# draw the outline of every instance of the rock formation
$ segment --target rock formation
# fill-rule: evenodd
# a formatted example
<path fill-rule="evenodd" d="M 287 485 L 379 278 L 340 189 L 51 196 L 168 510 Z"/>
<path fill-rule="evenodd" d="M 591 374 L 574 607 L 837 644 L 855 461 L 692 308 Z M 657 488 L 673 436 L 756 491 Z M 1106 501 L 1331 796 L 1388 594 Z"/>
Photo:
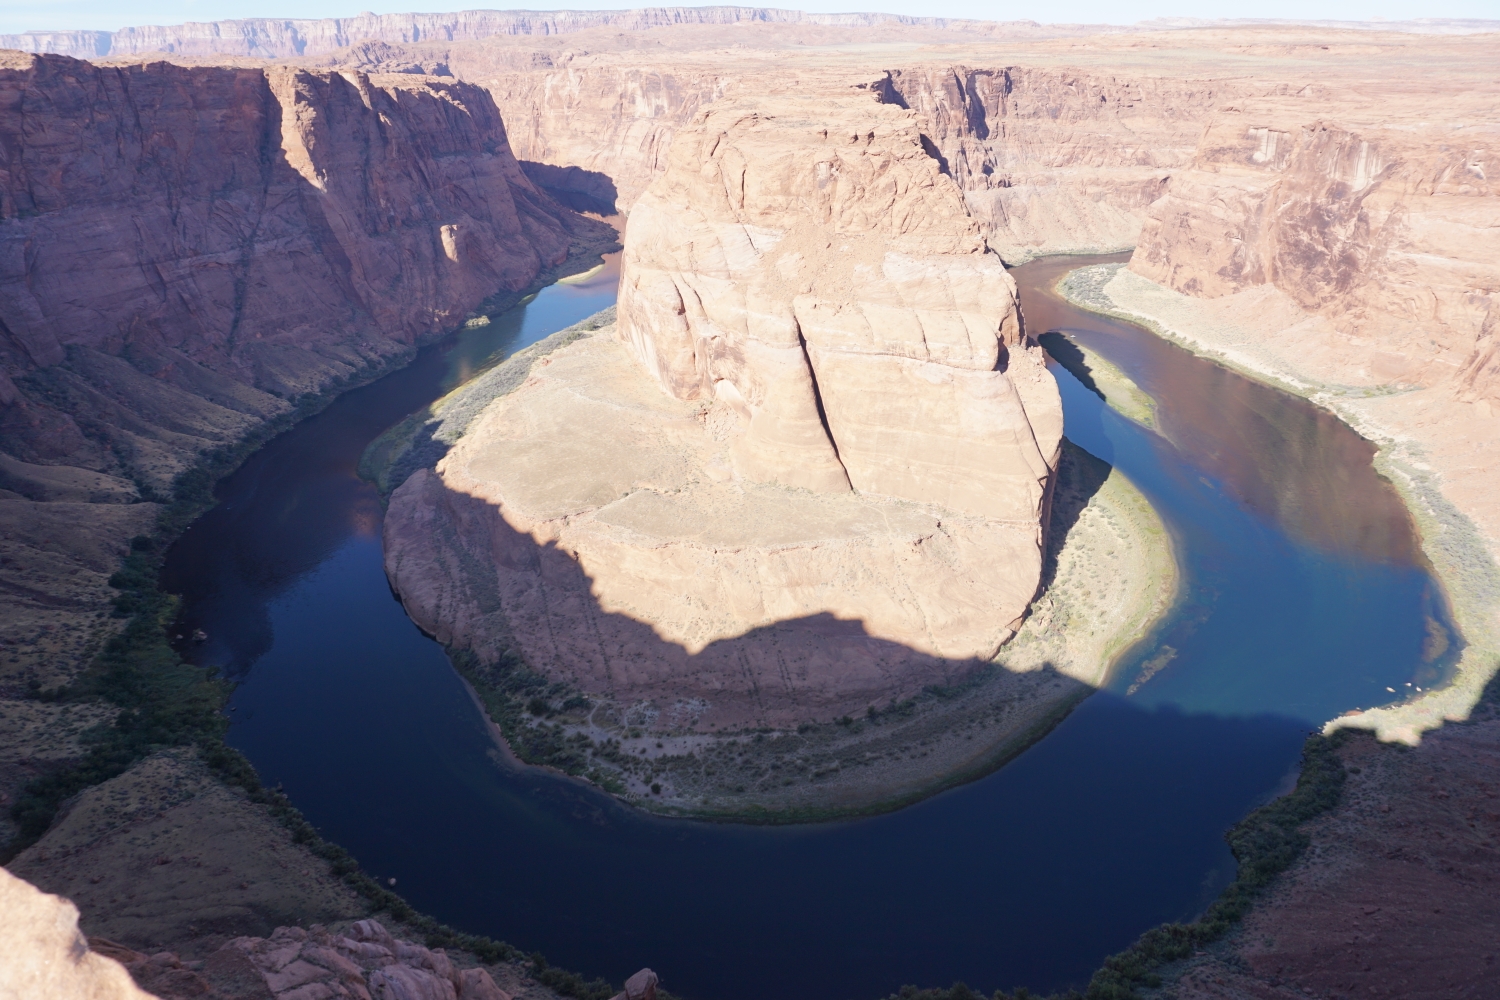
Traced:
<path fill-rule="evenodd" d="M 372 79 L 356 74 L 153 66 L 99 67 L 59 57 L 9 57 L 0 70 L 0 126 L 6 158 L 0 200 L 0 361 L 5 371 L 1 421 L 11 455 L 23 461 L 139 476 L 160 489 L 202 446 L 222 443 L 288 406 L 287 400 L 406 350 L 417 339 L 452 327 L 489 294 L 519 289 L 568 253 L 568 215 L 530 185 L 510 155 L 499 114 L 481 90 L 454 82 Z M 132 457 L 122 471 L 110 450 Z"/>
<path fill-rule="evenodd" d="M 489 970 L 482 967 L 460 968 L 442 948 L 432 949 L 393 937 L 379 921 L 369 919 L 353 922 L 343 934 L 321 928 L 279 927 L 268 938 L 236 937 L 203 959 L 186 963 L 174 953 L 163 952 L 148 956 L 107 940 L 92 939 L 94 949 L 118 958 L 138 981 L 165 1000 L 194 997 L 273 997 L 277 1000 L 332 1000 L 336 998 L 392 1000 L 511 1000 L 512 994 L 496 984 Z"/>
<path fill-rule="evenodd" d="M 147 954 L 106 938 L 83 936 L 78 927 L 79 911 L 68 899 L 48 894 L 0 867 L 0 996 L 21 998 L 67 998 L 71 1000 L 323 1000 L 509 1000 L 520 994 L 554 996 L 529 977 L 525 965 L 511 962 L 488 966 L 474 964 L 473 956 L 455 955 L 393 936 L 378 920 L 361 918 L 333 931 L 320 925 L 278 927 L 267 937 L 213 938 L 202 958 L 186 959 L 171 950 Z M 629 977 L 615 1000 L 656 1000 L 659 978 L 646 967 Z"/>
<path fill-rule="evenodd" d="M 918 141 L 957 188 L 983 239 L 1010 261 L 1043 252 L 1141 246 L 1133 265 L 1110 283 L 1115 305 L 1333 408 L 1384 445 L 1476 654 L 1495 625 L 1496 413 L 1493 39 L 1266 25 L 1100 34 L 824 16 L 785 19 L 752 9 L 689 16 L 670 9 L 648 13 L 419 15 L 322 21 L 252 21 L 103 33 L 32 33 L 0 43 L 94 56 L 170 49 L 182 60 L 242 62 L 241 67 L 107 66 L 6 54 L 0 73 L 0 529 L 1 695 L 66 681 L 109 629 L 106 579 L 128 536 L 151 528 L 156 497 L 193 457 L 289 411 L 299 397 L 404 355 L 414 340 L 464 316 L 491 290 L 524 286 L 579 230 L 537 186 L 630 210 L 650 226 L 652 183 L 672 169 L 673 140 L 713 101 L 783 91 L 842 96 L 861 90 L 918 115 Z M 936 499 L 963 505 L 958 475 L 942 498 L 899 499 L 857 490 L 904 488 L 876 463 L 861 464 L 857 420 L 847 456 L 823 389 L 853 364 L 972 377 L 956 355 L 935 361 L 811 315 L 818 288 L 787 295 L 777 263 L 807 234 L 715 209 L 691 244 L 642 245 L 630 269 L 636 306 L 665 309 L 632 343 L 654 351 L 664 330 L 721 364 L 711 345 L 753 350 L 726 369 L 657 364 L 666 382 L 615 380 L 638 360 L 605 330 L 542 365 L 505 412 L 568 446 L 528 455 L 497 418 L 460 443 L 442 476 L 413 476 L 388 525 L 415 616 L 446 639 L 488 650 L 510 642 L 511 614 L 535 637 L 547 620 L 587 626 L 558 636 L 544 665 L 579 663 L 575 680 L 662 698 L 663 724 L 788 718 L 792 700 L 824 713 L 863 710 L 863 694 L 942 674 L 954 649 L 924 661 L 902 643 L 927 641 L 914 623 L 937 611 L 973 651 L 999 640 L 1004 622 L 964 633 L 965 595 L 992 588 L 1003 605 L 1015 580 L 961 578 L 960 600 L 919 606 L 896 589 L 898 555 L 988 516 L 933 514 Z M 794 677 L 766 658 L 746 672 L 732 630 L 813 606 L 831 610 L 794 635 L 809 649 L 856 651 L 878 667 L 843 689 L 796 688 L 847 663 L 827 656 Z M 0 794 L 82 752 L 60 704 L 33 702 L 6 712 Z M 674 551 L 742 561 L 732 574 L 684 557 L 659 577 L 656 591 L 689 590 L 673 605 L 643 587 L 594 590 L 575 555 L 637 571 L 671 527 L 710 512 L 735 530 Z M 1321 989 L 1335 894 L 1293 899 L 1286 948 L 1251 958 Z M 1358 833 L 1375 830 L 1387 876 L 1407 843 L 1397 821 L 1468 837 L 1462 812 L 1359 813 Z M 663 281 L 715 260 L 760 276 L 754 300 L 779 303 L 751 329 L 750 292 L 689 280 L 679 326 Z M 894 595 L 882 611 L 900 650 L 839 620 L 851 578 Z M 487 447 L 553 479 L 523 503 L 501 465 L 476 460 L 485 434 Z M 1388 719 L 1386 733 L 1407 735 L 1467 709 L 1473 685 L 1416 718 Z M 828 517 L 763 558 L 743 545 L 812 511 Z M 804 386 L 791 349 L 761 323 L 795 323 L 806 345 Z M 909 307 L 896 283 L 862 297 L 859 312 Z M 477 551 L 537 585 L 504 592 Z M 1470 889 L 1407 881 L 1398 902 Z M 704 704 L 728 691 L 744 699 L 736 712 L 705 716 Z M 566 395 L 587 419 L 561 426 L 552 402 Z M 673 459 L 642 475 L 638 455 L 664 446 Z M 494 516 L 489 499 L 508 500 L 525 532 Z M 682 645 L 628 616 L 658 614 Z M 801 595 L 789 608 L 762 607 L 770 589 Z M 251 68 L 256 54 L 297 61 L 296 67 Z M 747 635 L 766 651 L 784 634 L 766 628 Z M 1004 373 L 1024 395 L 1016 344 Z M 768 461 L 779 448 L 807 457 L 793 468 Z M 755 245 L 762 228 L 787 230 L 775 247 Z M 1428 777 L 1393 769 L 1393 790 Z M 1379 950 L 1367 975 L 1389 985 Z M 736 617 L 709 618 L 709 597 Z M 1245 994 L 1277 995 L 1259 980 Z"/>
<path fill-rule="evenodd" d="M 923 146 L 915 115 L 866 97 L 731 102 L 708 109 L 675 142 L 669 168 L 640 201 L 629 222 L 618 327 L 555 353 L 533 367 L 530 381 L 483 412 L 433 473 L 417 472 L 393 496 L 386 523 L 387 570 L 415 619 L 439 636 L 493 659 L 512 643 L 532 666 L 625 706 L 642 700 L 658 706 L 660 725 L 790 724 L 881 704 L 990 658 L 1015 629 L 1038 584 L 1046 498 L 1061 436 L 1060 400 L 1037 350 L 1021 336 L 1012 282 L 964 210 L 961 194 Z M 479 603 L 436 541 L 491 555 L 490 601 Z"/>
<path fill-rule="evenodd" d="M 0 995 L 11 997 L 66 997 L 81 1000 L 152 1000 L 151 995 L 138 988 L 118 961 L 92 952 L 78 928 L 78 910 L 69 901 L 43 892 L 0 867 L 0 961 Z"/>
<path fill-rule="evenodd" d="M 151 530 L 157 508 L 178 473 L 328 388 L 357 379 L 407 356 L 416 342 L 453 327 L 491 294 L 519 291 L 602 227 L 559 207 L 528 181 L 510 153 L 500 115 L 484 91 L 462 83 L 282 69 L 184 68 L 163 63 L 105 68 L 59 56 L 0 55 L 0 451 L 0 579 L 4 579 L 0 637 L 12 651 L 0 689 L 64 684 L 79 667 L 126 539 Z"/>

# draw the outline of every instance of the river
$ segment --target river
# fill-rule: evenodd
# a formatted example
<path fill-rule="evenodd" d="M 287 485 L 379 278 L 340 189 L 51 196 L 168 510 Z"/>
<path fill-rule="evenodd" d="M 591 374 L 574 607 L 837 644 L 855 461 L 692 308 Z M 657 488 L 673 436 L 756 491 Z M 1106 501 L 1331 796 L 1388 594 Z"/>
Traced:
<path fill-rule="evenodd" d="M 1098 693 L 1002 770 L 886 817 L 781 829 L 653 819 L 562 776 L 508 766 L 442 651 L 406 619 L 381 570 L 379 497 L 354 471 L 363 448 L 384 429 L 449 389 L 493 353 L 514 351 L 613 302 L 618 261 L 585 281 L 555 285 L 499 321 L 423 350 L 411 366 L 350 394 L 268 444 L 218 487 L 219 502 L 170 549 L 162 582 L 184 598 L 185 624 L 210 636 L 188 652 L 236 679 L 229 739 L 330 838 L 420 909 L 465 930 L 501 937 L 558 965 L 616 981 L 649 964 L 673 993 L 695 1000 L 876 1000 L 906 983 L 1051 990 L 1083 983 L 1102 958 L 1161 921 L 1192 918 L 1234 873 L 1222 832 L 1291 781 L 1305 733 L 1344 710 L 1380 703 L 1438 676 L 1444 661 L 1422 664 L 1423 644 L 1445 618 L 1397 497 L 1372 469 L 1370 445 L 1308 403 L 1253 383 L 1134 327 L 1073 310 L 1047 291 L 1056 276 L 1093 258 L 1049 259 L 1016 269 L 1030 331 L 1059 330 L 1110 359 L 1157 399 L 1160 435 L 1122 418 L 1057 365 L 1069 438 L 1126 472 L 1159 509 L 1176 542 L 1184 586 L 1179 604 Z"/>

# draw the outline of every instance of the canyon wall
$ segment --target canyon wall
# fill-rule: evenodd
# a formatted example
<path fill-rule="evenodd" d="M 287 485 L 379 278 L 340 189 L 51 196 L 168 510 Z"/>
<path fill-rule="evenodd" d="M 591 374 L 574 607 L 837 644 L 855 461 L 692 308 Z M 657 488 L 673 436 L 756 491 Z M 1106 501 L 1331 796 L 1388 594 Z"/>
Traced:
<path fill-rule="evenodd" d="M 882 101 L 919 112 L 934 153 L 962 190 L 986 237 L 1007 261 L 1018 262 L 1040 253 L 1124 249 L 1134 244 L 1148 206 L 1160 196 L 1173 172 L 1191 164 L 1198 139 L 1217 102 L 1255 87 L 1246 81 L 1128 75 L 1109 70 L 981 61 L 994 53 L 973 53 L 973 63 L 904 57 L 899 68 L 883 69 L 871 59 L 832 58 L 825 62 L 787 56 L 781 47 L 761 52 L 721 38 L 703 38 L 697 48 L 684 36 L 669 59 L 645 46 L 624 48 L 587 33 L 525 50 L 506 44 L 408 46 L 366 45 L 328 57 L 334 63 L 381 71 L 449 72 L 485 86 L 505 113 L 517 157 L 552 169 L 539 182 L 630 210 L 648 184 L 666 168 L 666 152 L 674 135 L 705 106 L 721 98 L 768 94 L 873 91 Z M 713 41 L 729 49 L 704 58 Z"/>
<path fill-rule="evenodd" d="M 617 11 L 519 11 L 473 10 L 449 13 L 363 14 L 347 18 L 299 19 L 258 18 L 161 26 L 126 27 L 117 31 L 40 30 L 0 36 L 0 48 L 85 58 L 130 57 L 160 53 L 237 56 L 277 59 L 324 53 L 367 40 L 399 44 L 429 41 L 468 41 L 500 36 L 555 36 L 598 27 L 625 32 L 685 25 L 785 24 L 864 28 L 882 26 L 950 31 L 993 36 L 1040 37 L 1066 33 L 1118 30 L 1107 26 L 1044 27 L 1033 21 L 1000 22 L 918 17 L 879 13 L 813 13 L 791 10 L 725 6 L 705 7 L 657 7 Z"/>
<path fill-rule="evenodd" d="M 1422 730 L 1465 717 L 1500 656 L 1500 496 L 1494 471 L 1500 463 L 1500 191 L 1491 177 L 1500 144 L 1493 86 L 1467 80 L 1458 61 L 1439 117 L 1425 102 L 1398 102 L 1374 108 L 1369 91 L 1309 86 L 1305 91 L 1223 107 L 1206 130 L 1190 169 L 1178 173 L 1150 211 L 1131 264 L 1104 289 L 1116 307 L 1329 407 L 1381 447 L 1381 470 L 1404 491 L 1467 643 L 1455 680 L 1413 703 L 1360 713 L 1338 724 L 1372 727 L 1386 737 L 1415 742 Z"/>
<path fill-rule="evenodd" d="M 1373 118 L 1352 94 L 1325 94 L 1245 102 L 1216 114 L 1188 169 L 1179 171 L 1159 202 L 1151 207 L 1130 267 L 1136 273 L 1193 298 L 1213 299 L 1264 286 L 1274 289 L 1310 317 L 1319 317 L 1338 331 L 1335 343 L 1308 342 L 1308 350 L 1347 366 L 1349 379 L 1417 386 L 1449 381 L 1467 401 L 1500 400 L 1500 376 L 1490 343 L 1500 319 L 1500 237 L 1500 190 L 1486 172 L 1493 172 L 1495 125 L 1474 120 L 1472 106 L 1448 105 L 1442 123 L 1416 122 L 1411 111 Z"/>
<path fill-rule="evenodd" d="M 433 471 L 418 471 L 393 493 L 384 529 L 388 574 L 416 622 L 492 663 L 515 651 L 532 667 L 624 710 L 647 705 L 656 729 L 787 726 L 864 710 L 975 670 L 1014 633 L 1039 584 L 1048 492 L 1061 441 L 1061 402 L 1038 349 L 1021 334 L 1013 282 L 965 209 L 961 192 L 924 145 L 915 113 L 857 95 L 722 102 L 702 112 L 673 142 L 667 171 L 640 198 L 627 228 L 618 324 L 537 360 L 524 383 L 488 403 Z"/>
<path fill-rule="evenodd" d="M 1051 70 L 1019 66 L 920 65 L 907 70 L 893 70 L 873 85 L 886 99 L 919 112 L 929 124 L 930 136 L 964 193 L 968 206 L 1002 256 L 1012 264 L 1046 252 L 1114 251 L 1134 246 L 1148 207 L 1162 195 L 1174 174 L 1192 162 L 1199 135 L 1217 103 L 1245 87 L 1243 82 L 1132 76 L 1109 71 Z"/>
<path fill-rule="evenodd" d="M 355 380 L 408 355 L 418 341 L 455 327 L 490 295 L 518 291 L 568 255 L 571 243 L 611 231 L 561 208 L 531 184 L 511 155 L 498 111 L 484 90 L 451 80 L 375 79 L 353 72 L 142 65 L 102 67 L 62 57 L 8 54 L 0 61 L 0 443 L 0 517 L 4 518 L 5 642 L 12 655 L 2 686 L 61 683 L 86 655 L 88 627 L 71 618 L 107 605 L 105 581 L 125 539 L 152 526 L 152 504 L 169 495 L 175 475 L 329 387 Z M 98 524 L 104 538 L 84 537 L 60 525 Z"/>

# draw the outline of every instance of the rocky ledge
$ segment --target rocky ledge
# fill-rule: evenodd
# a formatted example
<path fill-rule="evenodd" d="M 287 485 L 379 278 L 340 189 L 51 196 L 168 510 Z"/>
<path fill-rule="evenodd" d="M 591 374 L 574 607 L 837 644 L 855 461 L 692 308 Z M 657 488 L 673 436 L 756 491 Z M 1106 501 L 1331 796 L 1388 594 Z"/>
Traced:
<path fill-rule="evenodd" d="M 556 995 L 529 977 L 525 963 L 476 964 L 472 956 L 429 948 L 395 937 L 376 919 L 356 920 L 340 931 L 319 925 L 278 927 L 269 937 L 238 936 L 201 951 L 203 958 L 186 959 L 172 950 L 146 954 L 105 938 L 83 936 L 78 927 L 78 909 L 67 899 L 46 893 L 0 868 L 0 906 L 8 917 L 0 926 L 0 996 L 73 997 L 91 1000 L 337 1000 L 512 1000 L 517 997 L 550 998 Z M 615 1000 L 657 1000 L 658 976 L 644 968 L 629 978 Z"/>

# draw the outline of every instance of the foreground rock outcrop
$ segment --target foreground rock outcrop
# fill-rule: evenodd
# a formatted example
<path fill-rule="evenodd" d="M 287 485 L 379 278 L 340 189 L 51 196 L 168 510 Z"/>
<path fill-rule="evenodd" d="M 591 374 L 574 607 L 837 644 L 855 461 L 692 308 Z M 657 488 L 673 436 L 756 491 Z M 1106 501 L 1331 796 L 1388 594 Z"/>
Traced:
<path fill-rule="evenodd" d="M 497 985 L 490 971 L 482 967 L 461 968 L 442 948 L 432 949 L 393 937 L 378 920 L 354 921 L 343 934 L 322 928 L 279 927 L 268 937 L 238 937 L 201 959 L 185 962 L 171 951 L 147 955 L 105 939 L 90 939 L 94 950 L 123 964 L 140 984 L 164 1000 L 197 997 L 226 1000 L 254 997 L 273 997 L 277 1000 L 333 1000 L 339 998 L 374 1000 L 511 1000 L 512 994 Z"/>
<path fill-rule="evenodd" d="M 267 806 L 250 801 L 242 790 L 227 785 L 189 748 L 157 752 L 114 777 L 82 792 L 69 802 L 41 839 L 7 862 L 8 870 L 49 892 L 68 898 L 82 910 L 84 931 L 152 953 L 204 935 L 265 936 L 282 924 L 300 922 L 332 923 L 368 915 L 369 903 L 331 871 L 328 862 L 296 839 Z"/>
<path fill-rule="evenodd" d="M 47 894 L 0 868 L 0 994 L 9 997 L 65 997 L 80 1000 L 151 1000 L 151 995 L 138 988 L 118 961 L 91 951 L 78 926 L 78 910 L 68 900 Z"/>
<path fill-rule="evenodd" d="M 147 953 L 102 936 L 86 936 L 79 930 L 79 911 L 69 899 L 44 892 L 0 867 L 0 996 L 78 1000 L 331 1000 L 512 1000 L 516 995 L 548 1000 L 558 995 L 531 977 L 546 967 L 513 961 L 484 965 L 465 953 L 451 953 L 394 936 L 376 919 L 363 919 L 334 926 L 280 926 L 266 936 L 204 937 L 182 942 L 200 957 L 185 957 L 172 949 Z M 657 1000 L 659 976 L 647 967 L 629 977 L 615 1000 Z"/>
<path fill-rule="evenodd" d="M 489 405 L 435 470 L 416 473 L 393 494 L 385 528 L 388 571 L 415 621 L 492 662 L 512 648 L 532 667 L 624 706 L 648 702 L 656 729 L 789 725 L 863 710 L 973 670 L 1013 634 L 1039 583 L 1047 495 L 1061 437 L 1060 399 L 1037 349 L 1021 336 L 1013 282 L 965 212 L 960 193 L 925 149 L 913 114 L 864 98 L 738 102 L 709 109 L 675 142 L 671 167 L 637 207 L 628 226 L 619 323 L 541 360 L 525 385 Z M 440 553 L 451 544 L 493 563 L 490 599 L 477 602 Z"/>

